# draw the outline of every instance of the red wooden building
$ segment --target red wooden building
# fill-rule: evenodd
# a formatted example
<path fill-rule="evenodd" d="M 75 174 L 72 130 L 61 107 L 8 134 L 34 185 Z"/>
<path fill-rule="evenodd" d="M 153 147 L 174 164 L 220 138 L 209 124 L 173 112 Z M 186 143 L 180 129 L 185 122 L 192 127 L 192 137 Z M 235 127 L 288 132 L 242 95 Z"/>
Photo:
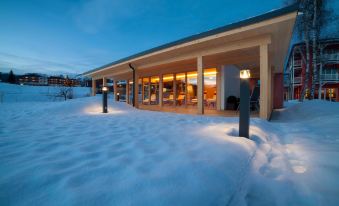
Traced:
<path fill-rule="evenodd" d="M 333 101 L 339 101 L 339 39 L 324 39 L 320 41 L 319 50 L 319 59 L 317 65 L 319 73 L 315 79 L 310 78 L 308 84 L 308 88 L 305 93 L 305 99 L 310 95 L 310 90 L 312 83 L 312 81 L 316 81 L 315 94 L 315 98 L 328 100 Z M 299 99 L 304 86 L 304 79 L 306 75 L 306 66 L 303 60 L 302 56 L 306 57 L 305 47 L 305 43 L 294 44 L 290 54 L 285 72 L 285 79 L 284 83 L 285 91 L 284 95 L 285 99 Z M 313 67 L 311 63 L 310 68 L 310 76 L 313 76 Z M 312 62 L 312 51 L 310 57 L 310 62 Z"/>

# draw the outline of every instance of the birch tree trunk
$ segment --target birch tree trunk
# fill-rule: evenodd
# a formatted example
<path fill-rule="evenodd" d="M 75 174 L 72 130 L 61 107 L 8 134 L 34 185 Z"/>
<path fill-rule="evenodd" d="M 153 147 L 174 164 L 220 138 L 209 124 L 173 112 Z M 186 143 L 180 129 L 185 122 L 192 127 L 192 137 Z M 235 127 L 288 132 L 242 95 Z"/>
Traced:
<path fill-rule="evenodd" d="M 310 50 L 309 45 L 310 47 L 309 40 L 309 36 L 308 29 L 306 26 L 305 31 L 305 40 L 304 38 L 306 49 L 306 67 L 305 76 L 303 80 L 303 85 L 301 94 L 298 100 L 302 102 L 304 99 L 306 91 L 308 88 L 308 84 L 310 75 L 309 70 L 310 72 L 310 63 L 309 65 L 310 59 Z"/>
<path fill-rule="evenodd" d="M 312 33 L 312 65 L 313 69 L 312 76 L 312 84 L 310 94 L 310 99 L 314 99 L 314 95 L 316 82 L 318 79 L 317 59 L 317 27 L 316 21 L 317 23 L 317 0 L 313 0 L 313 13 L 312 28 L 313 32 Z"/>

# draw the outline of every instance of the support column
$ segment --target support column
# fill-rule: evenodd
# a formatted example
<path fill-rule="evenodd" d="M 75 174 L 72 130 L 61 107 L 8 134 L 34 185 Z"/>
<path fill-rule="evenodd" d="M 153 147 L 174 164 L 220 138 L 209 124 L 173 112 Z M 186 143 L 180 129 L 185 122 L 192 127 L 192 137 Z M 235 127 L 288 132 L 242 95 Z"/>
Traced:
<path fill-rule="evenodd" d="M 216 108 L 217 110 L 221 110 L 221 87 L 222 83 L 221 78 L 221 70 L 219 66 L 217 68 L 216 85 L 217 87 L 216 95 L 217 93 L 216 98 Z"/>
<path fill-rule="evenodd" d="M 161 73 L 159 76 L 159 106 L 162 107 L 163 105 L 163 76 Z"/>
<path fill-rule="evenodd" d="M 268 53 L 268 46 L 269 45 L 265 44 L 264 45 L 260 45 L 260 114 L 260 118 L 264 119 L 268 119 L 269 117 L 269 102 L 270 98 L 269 93 L 269 79 L 270 71 L 269 73 Z"/>
<path fill-rule="evenodd" d="M 130 99 L 129 92 L 130 88 L 129 84 L 129 80 L 126 80 L 126 103 L 129 104 L 130 104 Z"/>
<path fill-rule="evenodd" d="M 197 57 L 197 92 L 198 110 L 198 114 L 204 114 L 204 78 L 203 67 L 203 63 L 202 56 L 198 56 L 200 57 Z"/>
<path fill-rule="evenodd" d="M 92 96 L 95 96 L 96 94 L 96 80 L 92 79 Z"/>
<path fill-rule="evenodd" d="M 174 100 L 173 105 L 176 106 L 177 106 L 177 100 L 176 102 L 178 94 L 177 93 L 176 77 L 176 74 L 173 74 L 173 102 Z"/>
<path fill-rule="evenodd" d="M 113 87 L 114 93 L 114 101 L 117 101 L 117 81 L 115 78 L 114 81 Z"/>
<path fill-rule="evenodd" d="M 103 77 L 103 86 L 102 84 L 103 88 L 105 86 L 107 86 L 107 78 L 105 77 Z"/>
<path fill-rule="evenodd" d="M 137 71 L 135 71 L 135 75 L 134 90 L 134 95 L 133 99 L 134 97 L 135 107 L 138 108 L 139 108 L 139 101 L 138 97 L 139 93 L 139 75 Z"/>

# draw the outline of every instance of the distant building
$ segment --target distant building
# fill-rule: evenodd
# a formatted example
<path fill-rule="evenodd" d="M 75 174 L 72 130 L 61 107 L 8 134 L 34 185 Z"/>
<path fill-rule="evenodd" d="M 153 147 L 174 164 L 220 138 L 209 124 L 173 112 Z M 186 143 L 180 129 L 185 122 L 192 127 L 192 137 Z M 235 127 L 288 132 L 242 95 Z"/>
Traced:
<path fill-rule="evenodd" d="M 47 78 L 46 76 L 34 73 L 29 73 L 24 75 L 23 75 L 19 77 L 18 82 L 19 80 L 19 84 L 26 85 L 31 85 L 38 86 L 47 85 Z"/>
<path fill-rule="evenodd" d="M 49 77 L 48 78 L 48 85 L 53 86 L 80 86 L 80 84 L 79 80 L 75 79 L 67 78 L 62 77 L 64 76 L 51 76 Z"/>
<path fill-rule="evenodd" d="M 49 77 L 48 78 L 48 85 L 52 86 L 56 86 L 65 85 L 65 78 L 64 78 L 61 76 L 51 76 Z"/>
<path fill-rule="evenodd" d="M 319 49 L 320 47 L 320 58 L 317 65 L 319 73 L 318 78 L 314 80 L 316 84 L 315 91 L 315 98 L 327 99 L 333 101 L 339 101 L 339 39 L 324 39 L 320 41 Z M 287 67 L 285 73 L 284 85 L 285 89 L 285 99 L 299 99 L 301 93 L 304 86 L 304 80 L 306 73 L 306 66 L 302 60 L 302 56 L 306 56 L 305 51 L 305 46 L 304 42 L 299 44 L 295 44 L 292 49 L 288 61 Z M 312 83 L 313 79 L 309 79 L 308 88 L 311 88 Z M 310 65 L 310 74 L 312 74 L 314 66 Z M 310 91 L 306 89 L 305 96 L 310 95 Z M 312 61 L 312 54 L 310 58 L 311 63 Z"/>

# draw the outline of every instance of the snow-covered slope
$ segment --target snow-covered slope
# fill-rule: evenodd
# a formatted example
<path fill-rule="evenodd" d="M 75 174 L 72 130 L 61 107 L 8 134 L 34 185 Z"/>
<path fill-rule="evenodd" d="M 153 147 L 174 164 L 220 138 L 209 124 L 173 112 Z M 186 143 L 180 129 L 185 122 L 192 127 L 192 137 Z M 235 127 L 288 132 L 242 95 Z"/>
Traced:
<path fill-rule="evenodd" d="M 278 119 L 272 122 L 264 121 L 256 118 L 251 120 L 251 140 L 237 137 L 238 118 L 213 117 L 175 114 L 137 110 L 123 103 L 109 102 L 109 114 L 101 113 L 101 95 L 62 102 L 13 102 L 0 104 L 0 205 L 233 205 L 336 205 L 339 201 L 339 161 L 339 140 L 337 126 L 339 120 L 338 103 L 333 103 L 318 101 L 291 104 L 280 114 Z"/>
<path fill-rule="evenodd" d="M 60 101 L 64 100 L 60 97 L 56 97 L 60 90 L 60 87 L 48 86 L 36 86 L 20 85 L 4 83 L 0 83 L 0 102 L 25 102 L 48 101 Z M 86 87 L 73 87 L 73 92 L 74 98 L 78 98 L 88 96 L 90 95 L 90 88 Z"/>
<path fill-rule="evenodd" d="M 238 194 L 238 201 L 233 205 L 256 205 L 260 206 L 279 205 L 300 205 L 315 206 L 322 205 L 326 206 L 331 205 L 337 205 L 339 201 L 339 129 L 339 103 L 314 100 L 302 103 L 294 102 L 287 103 L 286 108 L 278 112 L 277 119 L 260 128 L 263 132 L 262 136 L 255 139 L 258 147 L 252 166 L 251 175 L 250 175 L 242 193 Z"/>

